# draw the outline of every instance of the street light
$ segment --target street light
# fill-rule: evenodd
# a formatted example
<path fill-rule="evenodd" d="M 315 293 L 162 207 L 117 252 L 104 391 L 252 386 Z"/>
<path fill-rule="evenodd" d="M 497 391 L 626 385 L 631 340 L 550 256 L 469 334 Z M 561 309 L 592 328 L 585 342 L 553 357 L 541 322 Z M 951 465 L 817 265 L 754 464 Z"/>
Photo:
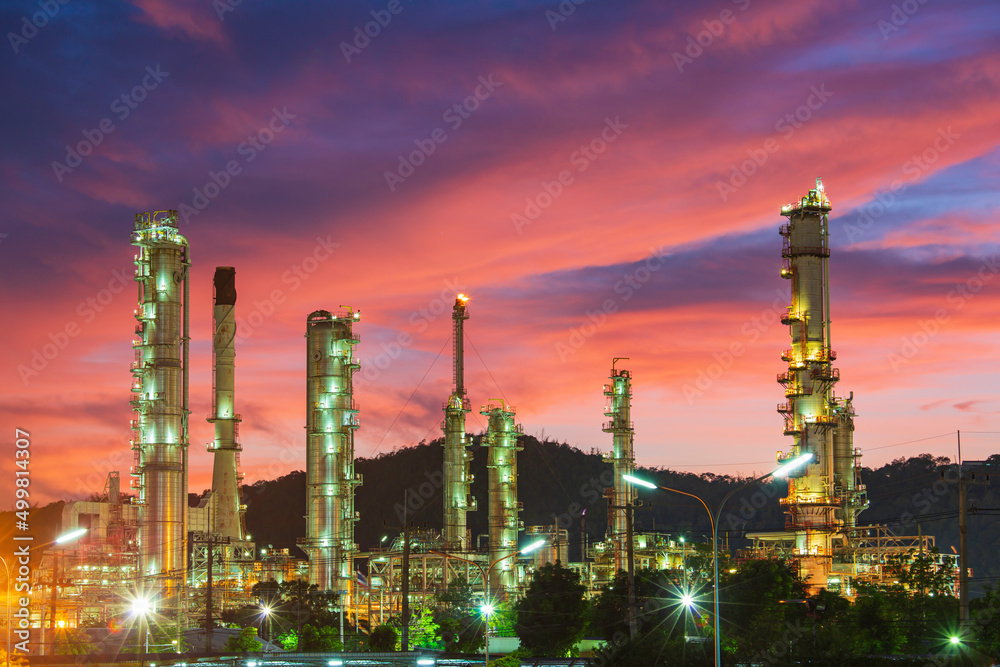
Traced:
<path fill-rule="evenodd" d="M 261 609 L 261 613 L 265 620 L 267 624 L 267 640 L 269 648 L 272 634 L 271 629 L 271 619 L 272 607 L 268 605 L 262 605 Z"/>
<path fill-rule="evenodd" d="M 140 647 L 139 644 L 143 644 L 141 664 L 145 665 L 145 659 L 148 652 L 148 631 L 146 628 L 146 619 L 152 608 L 151 600 L 142 595 L 134 597 L 132 602 L 131 609 L 133 616 L 139 619 L 139 634 L 137 638 L 137 653 Z"/>
<path fill-rule="evenodd" d="M 428 551 L 445 557 L 466 562 L 476 566 L 482 574 L 484 591 L 484 604 L 479 608 L 486 620 L 485 663 L 489 664 L 489 619 L 494 609 L 490 601 L 489 584 L 488 579 L 493 567 L 502 562 L 519 555 L 525 555 L 538 549 L 546 543 L 545 539 L 540 539 L 521 549 L 496 560 L 484 569 L 482 565 L 475 561 L 432 549 Z"/>
<path fill-rule="evenodd" d="M 667 487 L 660 486 L 651 482 L 628 475 L 622 475 L 625 481 L 650 489 L 659 489 L 684 495 L 694 498 L 699 501 L 708 513 L 713 534 L 714 588 L 714 600 L 715 614 L 714 622 L 715 644 L 715 667 L 721 667 L 720 614 L 719 602 L 718 539 L 718 525 L 724 505 L 734 494 L 769 477 L 779 478 L 788 476 L 792 472 L 811 462 L 814 457 L 812 453 L 805 453 L 787 462 L 775 470 L 754 479 L 732 490 L 722 499 L 714 515 L 702 498 L 690 493 Z"/>

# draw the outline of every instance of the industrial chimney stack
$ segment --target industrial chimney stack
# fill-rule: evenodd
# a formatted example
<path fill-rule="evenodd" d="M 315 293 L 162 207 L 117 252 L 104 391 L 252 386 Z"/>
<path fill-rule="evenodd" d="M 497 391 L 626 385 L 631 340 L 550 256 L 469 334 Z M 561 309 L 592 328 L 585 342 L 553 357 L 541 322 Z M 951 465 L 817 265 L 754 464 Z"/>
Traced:
<path fill-rule="evenodd" d="M 234 401 L 235 339 L 236 327 L 234 313 L 236 300 L 235 271 L 234 267 L 217 267 L 214 276 L 215 296 L 213 314 L 214 328 L 213 351 L 213 401 L 212 416 L 207 420 L 215 425 L 215 439 L 208 449 L 214 456 L 213 476 L 212 480 L 211 527 L 212 532 L 238 541 L 243 539 L 239 495 L 239 477 L 237 467 L 237 457 L 241 448 L 237 441 L 240 416 L 235 413 Z"/>

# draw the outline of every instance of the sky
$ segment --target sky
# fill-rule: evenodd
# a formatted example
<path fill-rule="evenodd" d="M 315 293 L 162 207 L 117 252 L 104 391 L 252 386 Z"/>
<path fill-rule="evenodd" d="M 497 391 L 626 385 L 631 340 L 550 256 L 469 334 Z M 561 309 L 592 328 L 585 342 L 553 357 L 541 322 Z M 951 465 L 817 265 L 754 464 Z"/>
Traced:
<path fill-rule="evenodd" d="M 869 467 L 924 452 L 953 458 L 959 429 L 966 459 L 999 452 L 998 354 L 1000 178 L 1000 6 L 989 0 L 870 2 L 838 0 L 753 0 L 670 3 L 630 0 L 289 2 L 224 0 L 7 0 L 0 9 L 3 143 L 0 147 L 0 284 L 5 306 L 0 408 L 8 442 L 16 428 L 30 432 L 33 500 L 44 502 L 99 493 L 109 469 L 129 475 L 129 392 L 135 300 L 130 234 L 135 213 L 176 208 L 191 249 L 191 491 L 210 484 L 212 276 L 216 265 L 236 266 L 240 333 L 235 384 L 246 483 L 305 468 L 305 317 L 315 309 L 360 308 L 357 456 L 368 457 L 437 437 L 450 383 L 450 311 L 457 292 L 469 294 L 467 365 L 471 433 L 486 427 L 477 407 L 498 396 L 513 404 L 526 433 L 606 452 L 603 387 L 615 358 L 633 374 L 636 463 L 724 475 L 767 471 L 792 439 L 782 435 L 780 354 L 791 342 L 777 315 L 787 306 L 789 283 L 780 278 L 780 206 L 804 196 L 821 177 L 831 202 L 832 334 L 842 394 L 855 393 L 856 443 Z"/>

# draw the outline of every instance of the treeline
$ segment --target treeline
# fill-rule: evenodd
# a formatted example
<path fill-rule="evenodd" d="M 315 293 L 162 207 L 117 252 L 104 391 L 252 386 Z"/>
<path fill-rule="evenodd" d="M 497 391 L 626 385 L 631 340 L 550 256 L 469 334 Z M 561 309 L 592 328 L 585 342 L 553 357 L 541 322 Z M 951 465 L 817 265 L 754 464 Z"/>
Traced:
<path fill-rule="evenodd" d="M 524 436 L 518 458 L 518 491 L 525 510 L 520 514 L 526 526 L 559 524 L 569 530 L 570 560 L 580 560 L 583 543 L 603 540 L 609 516 L 602 489 L 612 484 L 611 467 L 595 450 L 588 453 L 561 443 Z M 385 535 L 391 540 L 401 529 L 405 494 L 409 505 L 408 514 L 413 524 L 439 530 L 442 523 L 441 476 L 443 449 L 441 439 L 356 461 L 356 471 L 364 476 L 364 484 L 357 489 L 356 507 L 362 518 L 356 525 L 356 540 L 363 550 L 378 545 Z M 859 524 L 888 523 L 896 534 L 916 535 L 919 530 L 934 537 L 942 554 L 958 548 L 958 486 L 950 460 L 925 454 L 907 459 L 901 458 L 876 469 L 862 467 L 858 478 L 866 485 L 871 507 L 859 515 Z M 305 473 L 296 471 L 275 480 L 260 481 L 243 489 L 248 529 L 258 544 L 295 549 L 296 539 L 305 535 Z M 974 593 L 984 583 L 995 582 L 1000 575 L 1000 521 L 995 510 L 1000 509 L 1000 475 L 992 485 L 969 486 L 969 541 Z M 720 525 L 720 535 L 733 549 L 745 547 L 747 532 L 783 530 L 785 518 L 778 500 L 787 493 L 787 484 L 781 480 L 749 487 L 728 500 Z M 641 490 L 642 507 L 634 513 L 638 529 L 684 535 L 690 540 L 709 540 L 710 526 L 705 510 L 696 500 L 679 494 Z M 749 481 L 745 478 L 707 473 L 698 475 L 663 469 L 639 469 L 637 474 L 669 487 L 700 496 L 713 508 L 733 489 Z M 481 436 L 475 436 L 471 446 L 473 479 L 472 490 L 480 509 L 467 515 L 474 545 L 487 530 L 487 450 L 481 446 Z M 994 469 L 1000 471 L 1000 454 L 988 459 Z"/>

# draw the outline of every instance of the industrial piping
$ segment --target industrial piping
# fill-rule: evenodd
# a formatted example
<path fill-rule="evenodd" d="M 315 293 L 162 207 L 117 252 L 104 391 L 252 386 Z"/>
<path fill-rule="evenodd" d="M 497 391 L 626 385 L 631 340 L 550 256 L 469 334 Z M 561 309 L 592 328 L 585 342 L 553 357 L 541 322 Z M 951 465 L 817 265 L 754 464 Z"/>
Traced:
<path fill-rule="evenodd" d="M 471 410 L 464 385 L 464 321 L 469 318 L 467 307 L 468 297 L 459 293 L 453 308 L 453 364 L 454 390 L 444 407 L 445 417 L 443 427 L 444 434 L 443 493 L 444 506 L 443 510 L 444 522 L 443 541 L 449 550 L 468 551 L 467 512 L 476 509 L 475 499 L 470 492 L 472 477 L 465 429 L 466 415 Z"/>
<path fill-rule="evenodd" d="M 488 461 L 489 527 L 489 563 L 498 563 L 491 573 L 490 588 L 501 599 L 513 592 L 516 585 L 515 565 L 511 556 L 517 552 L 518 533 L 524 526 L 518 517 L 521 509 L 517 491 L 517 454 L 522 448 L 519 444 L 519 438 L 522 432 L 521 426 L 515 423 L 515 408 L 505 404 L 502 399 L 492 399 L 480 409 L 480 414 L 488 417 L 487 432 L 483 439 L 483 445 L 489 448 Z"/>
<path fill-rule="evenodd" d="M 619 358 L 614 358 L 609 383 L 604 385 L 604 394 L 607 399 L 604 415 L 611 420 L 604 423 L 602 430 L 606 433 L 611 433 L 613 437 L 613 452 L 605 458 L 613 463 L 614 483 L 611 507 L 610 538 L 614 546 L 614 566 L 617 571 L 625 568 L 627 550 L 628 518 L 630 513 L 626 508 L 634 503 L 637 496 L 636 488 L 624 480 L 624 476 L 634 474 L 635 463 L 633 450 L 634 436 L 634 428 L 631 419 L 631 375 L 629 371 L 614 368 Z"/>
<path fill-rule="evenodd" d="M 354 509 L 355 488 L 363 482 L 354 471 L 354 431 L 358 427 L 356 406 L 353 399 L 353 375 L 360 368 L 353 354 L 359 338 L 353 331 L 353 324 L 360 319 L 360 312 L 347 308 L 335 316 L 327 311 L 315 311 L 307 317 L 307 401 L 306 412 L 307 448 L 307 511 L 306 538 L 301 542 L 310 560 L 310 583 L 318 586 L 319 590 L 341 592 L 343 605 L 349 604 L 353 593 L 353 554 L 358 550 L 354 540 L 354 524 L 359 518 Z"/>
<path fill-rule="evenodd" d="M 135 360 L 131 367 L 133 378 L 131 404 L 134 410 L 132 449 L 136 452 L 133 472 L 140 507 L 139 548 L 139 569 L 141 576 L 165 575 L 164 589 L 182 585 L 186 569 L 186 449 L 188 444 L 186 391 L 188 374 L 186 332 L 189 319 L 189 307 L 186 290 L 190 263 L 188 241 L 178 232 L 177 211 L 169 210 L 136 214 L 132 242 L 140 249 L 135 258 L 138 307 L 135 311 L 136 321 Z"/>

